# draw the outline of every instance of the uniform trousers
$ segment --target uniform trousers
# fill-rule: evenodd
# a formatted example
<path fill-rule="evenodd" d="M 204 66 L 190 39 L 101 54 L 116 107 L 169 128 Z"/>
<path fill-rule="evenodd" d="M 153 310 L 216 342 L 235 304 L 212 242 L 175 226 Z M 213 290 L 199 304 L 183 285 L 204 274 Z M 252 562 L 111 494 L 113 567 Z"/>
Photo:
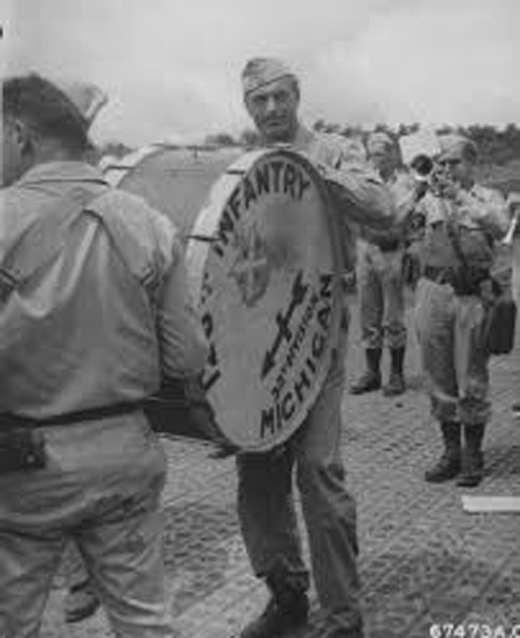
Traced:
<path fill-rule="evenodd" d="M 357 275 L 360 306 L 360 319 L 363 343 L 366 349 L 380 349 L 385 345 L 391 349 L 399 349 L 406 346 L 407 333 L 405 319 L 405 310 L 404 287 L 402 268 L 403 251 L 399 249 L 387 252 L 383 251 L 375 244 L 362 241 L 359 246 Z"/>
<path fill-rule="evenodd" d="M 321 607 L 325 612 L 325 638 L 361 637 L 360 585 L 357 568 L 357 556 L 358 552 L 355 503 L 345 486 L 345 473 L 340 449 L 341 427 L 341 403 L 344 387 L 344 360 L 346 352 L 346 331 L 344 330 L 341 347 L 335 351 L 329 373 L 317 400 L 300 429 L 291 438 L 282 452 L 262 454 L 244 454 L 238 456 L 238 510 L 244 542 L 255 574 L 260 577 L 278 574 L 295 589 L 305 590 L 308 586 L 309 577 L 303 558 L 293 498 L 293 469 L 301 498 L 303 516 L 308 535 L 313 575 Z"/>
<path fill-rule="evenodd" d="M 457 296 L 450 284 L 441 284 L 421 277 L 416 290 L 415 318 L 422 362 L 434 418 L 440 422 L 458 422 L 467 426 L 486 423 L 489 419 L 491 411 L 489 397 L 489 375 L 488 371 L 489 355 L 486 351 L 483 326 L 485 311 L 481 300 L 477 295 Z"/>
<path fill-rule="evenodd" d="M 0 479 L 0 634 L 3 638 L 34 638 L 38 636 L 41 619 L 54 576 L 66 545 L 72 540 L 80 552 L 91 582 L 103 604 L 117 638 L 169 638 L 173 637 L 163 575 L 162 535 L 163 527 L 159 501 L 166 475 L 166 464 L 164 452 L 142 413 L 135 412 L 98 421 L 41 428 L 46 441 L 47 465 L 44 469 L 3 475 Z"/>

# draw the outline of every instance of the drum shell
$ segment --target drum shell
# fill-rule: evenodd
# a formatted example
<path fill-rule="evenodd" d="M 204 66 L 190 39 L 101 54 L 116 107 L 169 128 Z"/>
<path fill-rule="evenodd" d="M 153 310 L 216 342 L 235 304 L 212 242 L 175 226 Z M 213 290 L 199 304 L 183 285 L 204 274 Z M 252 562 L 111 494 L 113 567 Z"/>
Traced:
<path fill-rule="evenodd" d="M 204 204 L 212 186 L 232 162 L 244 152 L 240 149 L 232 148 L 193 147 L 189 148 L 158 144 L 140 149 L 120 159 L 106 157 L 100 165 L 105 179 L 112 185 L 143 198 L 150 206 L 168 216 L 180 231 L 181 235 L 187 238 Z M 200 392 L 188 398 L 181 384 L 165 381 L 159 393 L 146 399 L 145 412 L 154 430 L 161 435 L 206 441 L 230 446 L 229 442 L 216 425 L 211 409 Z"/>
<path fill-rule="evenodd" d="M 203 207 L 211 187 L 225 171 L 227 167 L 243 153 L 242 149 L 232 148 L 182 148 L 163 145 L 154 145 L 135 152 L 120 160 L 104 162 L 103 176 L 113 185 L 144 198 L 150 206 L 168 216 L 176 225 L 182 234 L 189 234 L 199 213 Z"/>

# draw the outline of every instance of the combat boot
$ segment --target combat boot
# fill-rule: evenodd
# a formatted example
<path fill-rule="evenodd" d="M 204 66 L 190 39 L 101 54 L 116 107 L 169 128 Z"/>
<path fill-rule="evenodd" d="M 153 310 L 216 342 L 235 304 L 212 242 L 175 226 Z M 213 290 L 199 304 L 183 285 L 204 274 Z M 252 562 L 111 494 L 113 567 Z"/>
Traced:
<path fill-rule="evenodd" d="M 82 582 L 72 585 L 66 595 L 64 604 L 65 608 L 65 621 L 68 623 L 78 623 L 93 615 L 100 606 L 100 602 L 96 594 L 92 589 L 88 579 Z"/>
<path fill-rule="evenodd" d="M 291 632 L 303 627 L 308 623 L 309 603 L 306 592 L 291 589 L 283 584 L 271 589 L 271 597 L 266 607 L 260 616 L 246 627 L 240 634 L 240 638 L 282 638 Z"/>
<path fill-rule="evenodd" d="M 461 427 L 459 423 L 453 422 L 442 422 L 441 429 L 444 446 L 444 450 L 439 460 L 431 469 L 426 471 L 425 478 L 426 482 L 438 483 L 446 481 L 456 477 L 459 473 L 461 468 Z"/>
<path fill-rule="evenodd" d="M 405 354 L 405 347 L 390 349 L 391 365 L 389 380 L 383 390 L 383 394 L 388 397 L 402 395 L 406 389 L 403 370 Z"/>
<path fill-rule="evenodd" d="M 367 349 L 365 353 L 366 355 L 366 370 L 362 376 L 350 387 L 350 393 L 356 395 L 374 391 L 381 388 L 381 383 L 380 364 L 382 353 L 382 349 Z"/>
<path fill-rule="evenodd" d="M 477 425 L 464 426 L 464 434 L 465 444 L 462 453 L 462 459 L 461 472 L 456 485 L 463 487 L 475 487 L 481 483 L 484 475 L 484 460 L 482 450 L 482 446 L 485 430 L 485 424 L 475 424 Z"/>

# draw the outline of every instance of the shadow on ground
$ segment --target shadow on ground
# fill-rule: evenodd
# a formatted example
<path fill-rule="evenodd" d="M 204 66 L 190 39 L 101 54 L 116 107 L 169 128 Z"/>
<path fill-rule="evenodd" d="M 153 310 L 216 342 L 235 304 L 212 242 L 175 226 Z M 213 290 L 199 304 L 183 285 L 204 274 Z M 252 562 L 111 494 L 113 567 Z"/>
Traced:
<path fill-rule="evenodd" d="M 165 519 L 165 541 L 166 569 L 168 578 L 174 581 L 175 594 L 172 608 L 175 615 L 179 615 L 188 607 L 205 598 L 224 584 L 228 559 L 226 542 L 238 533 L 238 521 L 234 507 L 220 508 L 207 503 L 195 502 L 192 503 L 166 507 L 164 511 Z"/>

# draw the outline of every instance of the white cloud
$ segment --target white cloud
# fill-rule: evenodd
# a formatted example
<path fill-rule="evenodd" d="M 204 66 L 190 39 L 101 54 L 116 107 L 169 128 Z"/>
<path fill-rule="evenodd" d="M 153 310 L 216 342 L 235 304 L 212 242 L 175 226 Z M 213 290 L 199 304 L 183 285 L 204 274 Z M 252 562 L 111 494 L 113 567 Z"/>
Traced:
<path fill-rule="evenodd" d="M 357 0 L 141 0 L 16 0 L 15 33 L 11 33 L 10 64 L 12 71 L 33 68 L 47 74 L 98 82 L 112 98 L 93 129 L 99 139 L 117 139 L 140 144 L 172 135 L 199 136 L 220 130 L 237 131 L 249 124 L 241 100 L 238 76 L 248 56 L 268 53 L 285 57 L 302 75 L 304 113 L 314 119 L 322 117 L 337 123 L 422 120 L 450 122 L 519 120 L 520 92 L 514 66 L 520 55 L 516 27 L 520 13 L 517 0 Z"/>
<path fill-rule="evenodd" d="M 328 92 L 319 102 L 320 108 L 327 109 L 327 104 L 333 104 L 333 115 L 339 115 L 340 106 L 349 109 L 356 120 L 363 108 L 368 121 L 388 120 L 392 121 L 455 122 L 465 123 L 480 121 L 492 122 L 519 121 L 520 92 L 518 83 L 513 82 L 517 61 L 520 57 L 520 42 L 515 34 L 520 15 L 520 5 L 508 0 L 491 3 L 480 1 L 453 0 L 446 2 L 409 4 L 407 8 L 375 15 L 354 41 L 334 43 L 318 57 L 315 69 L 315 85 L 320 75 Z"/>

